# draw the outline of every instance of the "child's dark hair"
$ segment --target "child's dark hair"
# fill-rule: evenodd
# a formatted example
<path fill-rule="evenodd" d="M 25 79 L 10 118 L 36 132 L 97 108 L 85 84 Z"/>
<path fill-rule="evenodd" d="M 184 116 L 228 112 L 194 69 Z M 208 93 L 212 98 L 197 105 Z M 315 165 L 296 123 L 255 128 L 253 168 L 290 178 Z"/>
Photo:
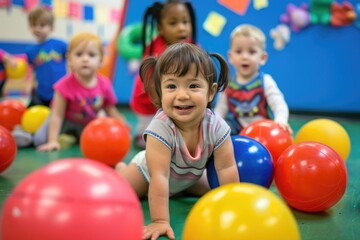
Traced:
<path fill-rule="evenodd" d="M 162 96 L 161 89 L 161 76 L 165 74 L 173 74 L 180 77 L 186 75 L 192 66 L 195 66 L 196 70 L 196 77 L 200 74 L 208 81 L 210 89 L 214 83 L 217 83 L 218 87 L 217 91 L 220 92 L 226 89 L 228 83 L 229 69 L 226 61 L 219 53 L 207 53 L 195 44 L 180 42 L 171 45 L 164 51 L 160 57 L 156 57 L 150 56 L 143 61 L 140 67 L 140 77 L 144 84 L 145 90 L 151 97 L 154 103 L 157 107 L 161 107 L 161 100 Z M 219 62 L 220 72 L 217 80 L 217 68 L 212 58 L 216 58 Z M 211 103 L 210 101 L 207 107 L 211 108 Z"/>
<path fill-rule="evenodd" d="M 146 9 L 143 19 L 142 32 L 142 40 L 143 54 L 145 51 L 146 45 L 149 41 L 148 37 L 152 38 L 153 36 L 152 34 L 156 28 L 156 25 L 162 20 L 164 10 L 171 4 L 184 4 L 188 11 L 191 19 L 192 33 L 192 43 L 196 43 L 196 22 L 195 13 L 192 4 L 183 0 L 168 0 L 163 3 L 159 2 L 155 2 L 154 4 Z M 148 55 L 152 55 L 153 45 L 151 41 L 149 46 L 150 50 Z"/>

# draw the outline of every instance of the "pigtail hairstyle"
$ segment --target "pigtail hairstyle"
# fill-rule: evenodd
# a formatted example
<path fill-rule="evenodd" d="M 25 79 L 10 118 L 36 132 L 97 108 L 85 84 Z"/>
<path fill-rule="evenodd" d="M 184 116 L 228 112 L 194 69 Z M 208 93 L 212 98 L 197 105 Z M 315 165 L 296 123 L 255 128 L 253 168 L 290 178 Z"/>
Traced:
<path fill-rule="evenodd" d="M 227 63 L 225 59 L 220 54 L 216 53 L 209 53 L 209 56 L 216 59 L 219 63 L 220 65 L 220 69 L 219 76 L 217 81 L 218 89 L 217 91 L 220 92 L 224 91 L 226 88 L 228 84 L 229 76 L 229 71 Z"/>
<path fill-rule="evenodd" d="M 143 54 L 145 53 L 147 41 L 147 32 L 150 32 L 150 38 L 154 37 L 153 36 L 153 33 L 156 28 L 156 24 L 160 21 L 160 17 L 161 11 L 163 8 L 163 4 L 158 2 L 155 2 L 154 4 L 146 9 L 143 19 L 142 30 L 142 40 Z M 151 39 L 150 40 L 150 47 L 148 55 L 152 55 L 153 45 Z M 150 28 L 150 30 L 149 31 L 146 29 Z"/>
<path fill-rule="evenodd" d="M 197 40 L 196 38 L 197 34 L 196 27 L 196 17 L 194 9 L 191 3 L 192 2 L 185 2 L 185 5 L 188 10 L 191 20 L 192 30 L 192 43 L 196 44 Z M 171 0 L 170 1 L 171 3 Z"/>
<path fill-rule="evenodd" d="M 141 79 L 144 84 L 144 90 L 149 94 L 150 98 L 156 107 L 161 107 L 161 99 L 157 96 L 161 96 L 161 92 L 160 81 L 154 81 L 154 76 L 153 71 L 157 64 L 158 60 L 156 57 L 150 56 L 143 60 L 139 70 L 139 74 Z"/>
<path fill-rule="evenodd" d="M 156 28 L 156 25 L 160 23 L 162 16 L 162 12 L 165 7 L 169 4 L 184 4 L 188 11 L 191 19 L 192 33 L 192 43 L 196 43 L 196 18 L 194 10 L 192 5 L 190 2 L 186 2 L 179 0 L 169 0 L 164 3 L 156 2 L 151 6 L 146 9 L 143 19 L 142 30 L 142 39 L 141 39 L 143 50 L 143 54 L 144 56 L 148 40 L 147 37 L 149 34 L 150 38 L 149 53 L 148 51 L 147 55 L 152 55 L 153 51 L 153 44 L 152 40 L 153 34 Z"/>
<path fill-rule="evenodd" d="M 160 57 L 147 57 L 142 63 L 140 67 L 140 77 L 144 84 L 145 91 L 149 94 L 153 102 L 157 107 L 161 107 L 161 100 L 162 96 L 161 89 L 161 76 L 167 74 L 172 74 L 179 77 L 185 76 L 188 73 L 192 66 L 195 66 L 195 76 L 202 75 L 208 82 L 210 88 L 216 83 L 218 86 L 217 91 L 223 91 L 227 86 L 229 78 L 229 69 L 226 61 L 219 53 L 211 53 L 209 54 L 196 45 L 191 43 L 179 42 L 170 45 L 163 53 Z M 216 59 L 219 63 L 220 71 L 217 75 L 217 69 L 213 59 Z M 206 107 L 211 108 L 212 101 Z"/>

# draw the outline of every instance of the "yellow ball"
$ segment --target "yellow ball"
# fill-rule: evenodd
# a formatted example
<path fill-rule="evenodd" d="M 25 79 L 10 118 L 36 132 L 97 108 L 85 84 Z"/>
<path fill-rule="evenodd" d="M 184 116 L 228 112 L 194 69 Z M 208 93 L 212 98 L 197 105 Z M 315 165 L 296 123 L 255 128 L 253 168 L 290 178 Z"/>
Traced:
<path fill-rule="evenodd" d="M 283 239 L 289 239 L 296 240 L 300 239 L 300 233 L 296 221 L 287 205 L 282 200 L 269 190 L 261 186 L 249 183 L 234 183 L 221 186 L 212 190 L 199 199 L 190 211 L 185 223 L 183 234 L 183 240 L 191 240 L 198 239 L 215 240 L 264 239 L 274 240 Z"/>
<path fill-rule="evenodd" d="M 44 122 L 48 116 L 50 112 L 50 110 L 48 107 L 40 105 L 36 105 L 31 107 L 26 110 L 22 117 L 21 121 L 21 125 L 24 130 L 31 133 L 35 133 L 41 126 Z"/>
<path fill-rule="evenodd" d="M 345 129 L 341 125 L 335 121 L 328 119 L 316 119 L 306 123 L 306 124 L 301 127 L 296 135 L 294 142 L 297 143 L 309 141 L 313 141 L 321 143 L 327 145 L 332 148 L 341 156 L 343 160 L 347 160 L 350 152 L 351 145 L 349 136 Z"/>
<path fill-rule="evenodd" d="M 25 60 L 19 58 L 18 60 L 17 58 L 17 63 L 16 67 L 13 68 L 8 66 L 5 66 L 6 78 L 11 79 L 20 79 L 25 77 L 27 73 L 27 64 Z"/>

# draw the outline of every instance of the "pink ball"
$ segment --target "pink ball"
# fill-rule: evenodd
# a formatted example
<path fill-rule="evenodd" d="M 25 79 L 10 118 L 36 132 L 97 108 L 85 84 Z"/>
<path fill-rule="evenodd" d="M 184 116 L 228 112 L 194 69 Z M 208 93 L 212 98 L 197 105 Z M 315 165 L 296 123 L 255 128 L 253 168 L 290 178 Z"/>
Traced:
<path fill-rule="evenodd" d="M 0 229 L 2 240 L 23 239 L 50 239 L 54 240 L 73 239 L 85 239 L 89 240 L 102 239 L 119 239 L 136 240 L 141 239 L 143 226 L 143 216 L 140 203 L 138 198 L 128 182 L 119 175 L 111 168 L 101 163 L 92 160 L 79 158 L 69 158 L 52 162 L 30 174 L 18 184 L 4 203 Z"/>

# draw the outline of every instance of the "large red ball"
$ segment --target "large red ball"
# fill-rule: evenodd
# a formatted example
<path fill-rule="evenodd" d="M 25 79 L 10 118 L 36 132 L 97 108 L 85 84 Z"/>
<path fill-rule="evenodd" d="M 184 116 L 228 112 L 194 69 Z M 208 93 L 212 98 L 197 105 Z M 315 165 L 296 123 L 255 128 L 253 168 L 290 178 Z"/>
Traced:
<path fill-rule="evenodd" d="M 14 138 L 11 134 L 5 127 L 1 126 L 0 127 L 0 173 L 7 169 L 10 166 L 14 160 L 17 152 L 17 148 L 16 143 Z"/>
<path fill-rule="evenodd" d="M 21 102 L 17 100 L 5 100 L 1 102 L 0 103 L 0 125 L 4 126 L 6 128 L 10 131 L 14 130 L 15 125 L 21 124 L 21 120 L 23 115 L 26 110 L 26 106 Z"/>
<path fill-rule="evenodd" d="M 130 133 L 128 127 L 122 121 L 112 118 L 106 117 L 104 118 L 98 118 L 90 122 L 84 129 L 81 135 L 80 140 L 80 147 L 85 157 L 102 162 L 110 166 L 114 166 L 120 161 L 122 161 L 130 149 L 131 142 Z"/>
<path fill-rule="evenodd" d="M 264 145 L 268 149 L 271 155 L 275 165 L 277 160 L 282 153 L 287 148 L 292 145 L 292 139 L 291 134 L 287 131 L 279 127 L 277 123 L 271 120 L 260 120 L 255 122 L 251 123 L 243 129 L 240 133 L 240 135 L 246 136 L 254 139 L 258 141 Z"/>
<path fill-rule="evenodd" d="M 121 239 L 132 240 L 141 240 L 143 225 L 143 216 L 139 199 L 127 181 L 106 165 L 89 159 L 71 158 L 55 161 L 35 171 L 23 179 L 14 189 L 4 203 L 0 229 L 0 238 L 4 240 L 47 239 L 57 240 L 72 239 L 78 239 L 95 240 L 102 239 L 117 240 Z"/>
<path fill-rule="evenodd" d="M 345 192 L 348 179 L 347 171 L 345 163 L 337 152 L 331 148 L 323 144 L 316 142 L 302 142 L 291 146 L 285 150 L 278 160 L 275 170 L 275 182 L 280 194 L 289 205 L 296 209 L 307 212 L 317 212 L 325 210 L 333 206 L 341 199 Z"/>

